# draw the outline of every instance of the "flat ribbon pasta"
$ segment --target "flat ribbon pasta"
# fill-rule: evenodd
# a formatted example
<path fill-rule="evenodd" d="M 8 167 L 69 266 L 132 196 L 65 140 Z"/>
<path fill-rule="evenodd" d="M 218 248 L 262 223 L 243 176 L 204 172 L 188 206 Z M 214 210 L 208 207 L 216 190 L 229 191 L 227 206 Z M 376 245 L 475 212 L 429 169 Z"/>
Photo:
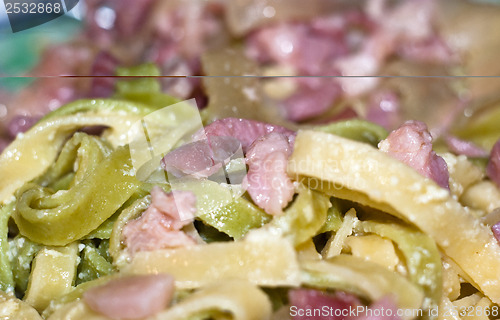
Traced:
<path fill-rule="evenodd" d="M 78 247 L 76 243 L 63 247 L 45 247 L 40 250 L 34 260 L 26 294 L 24 300 L 40 311 L 44 310 L 49 304 L 51 300 L 58 298 L 72 290 L 72 286 L 76 271 Z"/>
<path fill-rule="evenodd" d="M 397 246 L 405 258 L 410 280 L 415 284 L 421 287 L 427 296 L 424 302 L 424 307 L 437 307 L 441 298 L 443 285 L 442 281 L 441 258 L 437 247 L 434 241 L 427 235 L 415 228 L 394 223 L 371 221 L 363 221 L 358 224 L 359 231 L 377 234 L 385 238 L 391 239 Z"/>
<path fill-rule="evenodd" d="M 167 273 L 172 275 L 176 281 L 176 288 L 183 289 L 199 288 L 206 285 L 210 282 L 221 282 L 231 279 L 247 279 L 255 284 L 267 286 L 296 286 L 300 284 L 299 268 L 295 251 L 291 242 L 282 238 L 272 236 L 265 232 L 259 231 L 255 232 L 251 231 L 244 241 L 211 243 L 207 245 L 197 245 L 175 249 L 138 252 L 130 263 L 122 269 L 125 273 L 140 274 L 150 274 Z"/>
<path fill-rule="evenodd" d="M 10 218 L 13 206 L 13 202 L 11 204 L 0 206 L 0 290 L 7 292 L 13 291 L 14 287 L 14 280 L 8 253 L 9 248 L 8 237 L 8 222 Z"/>
<path fill-rule="evenodd" d="M 35 309 L 25 302 L 18 299 L 12 294 L 8 294 L 4 292 L 0 291 L 0 319 L 21 319 L 38 320 L 42 320 L 42 318 Z"/>
<path fill-rule="evenodd" d="M 316 235 L 325 223 L 327 216 L 327 212 L 331 204 L 328 197 L 323 194 L 304 187 L 301 187 L 297 196 L 293 203 L 286 209 L 283 215 L 274 217 L 273 221 L 263 228 L 276 234 L 280 234 L 287 239 L 293 242 L 295 246 L 302 244 Z"/>
<path fill-rule="evenodd" d="M 484 225 L 449 195 L 448 190 L 440 188 L 436 183 L 422 176 L 415 170 L 368 145 L 325 133 L 310 131 L 300 131 L 297 136 L 293 154 L 288 165 L 289 174 L 297 179 L 302 180 L 311 187 L 319 189 L 331 195 L 350 200 L 382 210 L 407 220 L 432 237 L 445 253 L 459 265 L 474 284 L 488 296 L 494 303 L 500 303 L 500 248 L 490 229 Z"/>

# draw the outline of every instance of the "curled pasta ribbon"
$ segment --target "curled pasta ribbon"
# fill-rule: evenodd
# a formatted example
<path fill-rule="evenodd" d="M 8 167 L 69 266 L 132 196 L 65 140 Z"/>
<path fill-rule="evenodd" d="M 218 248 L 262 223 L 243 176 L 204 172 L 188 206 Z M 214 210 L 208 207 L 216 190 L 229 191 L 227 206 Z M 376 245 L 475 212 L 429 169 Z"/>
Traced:
<path fill-rule="evenodd" d="M 358 226 L 358 230 L 367 233 L 373 233 L 393 241 L 401 252 L 405 258 L 406 264 L 411 282 L 421 287 L 426 296 L 426 301 L 424 301 L 424 307 L 432 308 L 439 305 L 443 289 L 441 263 L 441 259 L 440 254 L 436 245 L 432 238 L 415 228 L 394 223 L 371 221 L 362 221 Z"/>
<path fill-rule="evenodd" d="M 16 190 L 23 186 L 26 182 L 31 181 L 45 172 L 56 159 L 62 147 L 69 137 L 78 129 L 87 126 L 95 126 L 99 125 L 108 127 L 105 133 L 106 138 L 114 147 L 125 144 L 130 125 L 158 108 L 134 102 L 106 99 L 99 100 L 81 100 L 66 105 L 49 114 L 24 134 L 20 136 L 4 150 L 0 156 L 0 202 L 4 203 L 9 201 Z"/>
<path fill-rule="evenodd" d="M 63 147 L 57 159 L 51 167 L 41 176 L 37 178 L 34 182 L 44 187 L 49 187 L 56 190 L 67 189 L 83 181 L 88 174 L 96 169 L 99 164 L 105 157 L 109 155 L 112 149 L 101 139 L 80 132 L 76 132 L 73 136 Z"/>
<path fill-rule="evenodd" d="M 131 172 L 132 168 L 128 147 L 119 147 L 106 157 L 107 149 L 95 138 L 81 133 L 75 135 L 66 145 L 58 159 L 45 175 L 34 181 L 26 184 L 17 192 L 17 201 L 13 216 L 21 234 L 33 241 L 41 244 L 63 246 L 82 238 L 98 227 L 121 207 L 131 196 L 138 187 L 140 183 Z M 49 187 L 62 178 L 74 164 L 78 166 L 73 178 L 69 184 L 67 190 L 63 189 L 57 191 Z"/>
<path fill-rule="evenodd" d="M 416 309 L 421 307 L 424 295 L 420 288 L 414 285 L 404 277 L 397 273 L 388 270 L 384 267 L 379 265 L 354 256 L 341 254 L 330 259 L 317 261 L 312 260 L 301 262 L 303 284 L 314 287 L 338 289 L 356 293 L 373 301 L 376 301 L 387 295 L 392 295 L 399 308 L 404 309 Z"/>
<path fill-rule="evenodd" d="M 447 190 L 441 188 L 434 182 L 422 176 L 412 168 L 392 158 L 368 145 L 339 137 L 332 134 L 310 131 L 301 131 L 297 136 L 294 150 L 288 166 L 290 174 L 313 188 L 319 189 L 330 195 L 353 201 L 387 212 L 410 222 L 432 238 L 437 244 L 463 271 L 468 280 L 479 289 L 495 303 L 500 303 L 500 248 L 490 229 L 484 225 L 451 196 Z"/>

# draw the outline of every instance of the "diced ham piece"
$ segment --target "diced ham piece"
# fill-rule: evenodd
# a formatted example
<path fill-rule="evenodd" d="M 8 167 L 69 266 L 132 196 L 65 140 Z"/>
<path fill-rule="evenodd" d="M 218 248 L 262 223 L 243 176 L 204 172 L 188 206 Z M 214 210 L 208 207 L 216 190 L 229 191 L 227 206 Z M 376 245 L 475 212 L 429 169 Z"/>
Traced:
<path fill-rule="evenodd" d="M 293 289 L 288 292 L 290 305 L 304 311 L 303 315 L 297 314 L 293 316 L 294 320 L 361 320 L 402 320 L 397 314 L 397 307 L 391 297 L 384 297 L 374 302 L 368 307 L 362 305 L 359 299 L 352 294 L 340 291 L 335 292 L 334 294 L 328 293 L 313 289 Z M 307 314 L 308 309 L 311 313 L 315 310 L 324 311 L 320 314 Z"/>
<path fill-rule="evenodd" d="M 487 176 L 500 188 L 500 140 L 498 140 L 493 147 L 490 154 L 490 158 L 486 169 Z"/>
<path fill-rule="evenodd" d="M 279 101 L 289 120 L 298 122 L 318 116 L 325 112 L 343 95 L 349 97 L 365 94 L 375 89 L 380 81 L 376 76 L 386 61 L 394 54 L 413 61 L 451 64 L 458 61 L 441 37 L 437 34 L 433 25 L 434 13 L 434 0 L 413 0 L 394 3 L 387 1 L 367 1 L 363 12 L 354 5 L 351 9 L 321 17 L 314 18 L 306 22 L 284 22 L 264 26 L 251 33 L 247 39 L 246 54 L 263 65 L 281 66 L 294 71 L 295 76 L 346 76 L 333 78 L 318 78 L 313 80 L 319 84 L 311 86 L 307 78 L 294 78 L 296 90 L 293 96 Z"/>
<path fill-rule="evenodd" d="M 294 193 L 294 186 L 286 172 L 288 158 L 292 152 L 292 148 L 286 136 L 279 133 L 273 132 L 259 139 L 253 143 L 246 155 L 246 161 L 249 167 L 248 173 L 243 182 L 243 186 L 256 204 L 270 214 L 277 215 L 282 213 L 282 209 L 292 200 Z"/>
<path fill-rule="evenodd" d="M 61 77 L 59 76 L 70 76 L 83 74 L 88 75 L 94 54 L 92 48 L 79 44 L 62 44 L 47 49 L 43 54 L 38 65 L 28 74 L 34 78 L 33 83 L 24 88 L 13 96 L 11 100 L 7 101 L 8 112 L 2 120 L 3 124 L 11 125 L 12 120 L 19 116 L 36 119 L 40 118 L 49 112 L 60 107 L 62 105 L 81 97 L 87 88 L 90 80 L 84 77 L 79 78 Z"/>
<path fill-rule="evenodd" d="M 150 12 L 153 8 L 152 4 L 155 0 L 86 0 L 86 8 L 85 21 L 87 25 L 85 29 L 92 41 L 98 39 L 98 43 L 106 44 L 110 41 L 109 37 L 125 39 L 129 38 L 137 34 L 147 26 L 146 22 Z M 103 14 L 103 8 L 106 8 L 104 12 L 108 14 Z"/>
<path fill-rule="evenodd" d="M 244 187 L 249 193 L 255 203 L 270 214 L 281 214 L 282 210 L 292 199 L 294 192 L 293 184 L 286 173 L 286 166 L 288 158 L 292 150 L 296 133 L 283 127 L 251 120 L 231 118 L 225 118 L 214 122 L 206 127 L 203 131 L 198 132 L 194 135 L 194 139 L 203 139 L 205 135 L 211 144 L 222 137 L 233 137 L 239 140 L 243 150 L 246 154 L 246 161 L 249 167 L 248 173 L 243 182 Z M 203 164 L 195 166 L 197 169 L 210 164 L 211 159 L 204 153 L 200 151 L 201 159 L 192 162 L 198 161 Z M 175 162 L 168 158 L 165 164 Z M 179 158 L 183 157 L 179 153 Z M 172 158 L 176 157 L 175 153 Z"/>
<path fill-rule="evenodd" d="M 424 38 L 429 32 L 429 15 L 427 5 L 423 4 L 430 1 L 424 1 L 410 1 L 404 2 L 392 10 L 387 10 L 384 6 L 384 2 L 379 1 L 373 2 L 378 4 L 376 10 L 371 2 L 367 4 L 367 11 L 378 24 L 378 28 L 363 44 L 360 50 L 357 52 L 341 58 L 335 61 L 335 65 L 343 76 L 358 76 L 353 78 L 346 77 L 338 79 L 344 91 L 347 96 L 355 96 L 366 93 L 375 88 L 380 79 L 371 76 L 376 75 L 386 58 L 395 51 L 398 42 L 403 39 Z M 413 15 L 419 16 L 417 20 Z"/>
<path fill-rule="evenodd" d="M 148 46 L 144 59 L 153 62 L 160 67 L 162 74 L 173 76 L 184 76 L 184 77 L 166 77 L 161 79 L 163 91 L 181 99 L 186 99 L 199 96 L 201 91 L 201 79 L 194 77 L 185 77 L 198 75 L 202 73 L 200 58 L 210 43 L 218 42 L 225 37 L 225 31 L 218 12 L 224 10 L 221 3 L 202 1 L 173 0 L 157 5 L 154 12 L 149 19 L 153 28 L 154 35 L 152 41 Z"/>
<path fill-rule="evenodd" d="M 3 151 L 10 143 L 11 142 L 5 139 L 1 138 L 0 139 L 0 153 L 3 152 Z"/>
<path fill-rule="evenodd" d="M 177 177 L 188 175 L 197 178 L 204 178 L 211 175 L 221 168 L 223 163 L 230 159 L 230 157 L 236 153 L 240 146 L 240 142 L 236 138 L 225 136 L 212 136 L 210 142 L 206 140 L 201 140 L 190 143 L 180 147 L 170 152 L 162 159 L 161 164 L 164 170 Z"/>
<path fill-rule="evenodd" d="M 13 139 L 15 139 L 17 135 L 17 134 L 26 132 L 28 130 L 40 119 L 40 117 L 32 116 L 21 115 L 17 115 L 10 121 L 7 127 L 7 132 L 9 137 Z"/>
<path fill-rule="evenodd" d="M 359 51 L 336 60 L 335 65 L 343 76 L 368 76 L 351 78 L 347 77 L 338 79 L 346 96 L 356 96 L 366 93 L 375 88 L 380 79 L 375 77 L 387 59 L 392 55 L 398 53 L 404 57 L 419 62 L 429 62 L 448 63 L 457 61 L 453 53 L 433 30 L 434 0 L 401 1 L 392 8 L 386 8 L 385 1 L 375 1 L 368 1 L 366 11 L 378 26 L 375 30 L 364 42 Z"/>
<path fill-rule="evenodd" d="M 388 130 L 392 129 L 402 122 L 401 115 L 400 101 L 398 96 L 394 92 L 388 91 L 379 91 L 372 95 L 368 104 L 368 108 L 366 116 L 367 120 L 378 124 Z"/>
<path fill-rule="evenodd" d="M 205 127 L 204 132 L 202 131 L 197 132 L 194 136 L 194 140 L 201 140 L 206 137 L 210 141 L 213 136 L 221 136 L 234 137 L 240 141 L 244 153 L 246 153 L 248 149 L 254 141 L 272 132 L 284 134 L 292 146 L 295 138 L 295 132 L 280 126 L 252 120 L 233 118 L 225 118 L 223 119 L 217 120 Z"/>
<path fill-rule="evenodd" d="M 434 7 L 435 0 L 411 0 L 407 1 L 401 2 L 393 9 L 378 17 L 378 22 L 383 24 L 383 28 L 392 33 L 398 38 L 417 40 L 425 40 L 433 34 L 432 23 L 435 8 Z"/>
<path fill-rule="evenodd" d="M 291 153 L 293 148 L 290 144 L 288 139 L 285 135 L 276 132 L 272 132 L 260 138 L 253 143 L 250 148 L 246 154 L 246 160 L 248 164 L 252 164 L 263 160 L 270 154 L 274 152 L 282 152 L 288 157 Z"/>
<path fill-rule="evenodd" d="M 468 157 L 488 157 L 488 152 L 482 148 L 478 146 L 472 142 L 463 140 L 451 135 L 450 135 L 445 138 L 448 147 L 450 151 L 458 155 L 464 155 Z"/>
<path fill-rule="evenodd" d="M 263 64 L 275 64 L 289 69 L 299 76 L 335 76 L 340 75 L 338 71 L 332 67 L 332 61 L 349 53 L 351 44 L 348 32 L 351 27 L 361 27 L 361 12 L 345 12 L 344 14 L 317 18 L 305 23 L 289 22 L 268 26 L 255 31 L 247 38 L 246 54 Z M 295 84 L 296 89 L 294 94 L 280 103 L 288 119 L 292 121 L 302 121 L 320 115 L 330 108 L 340 96 L 342 91 L 340 86 L 335 78 L 303 78 L 299 77 L 291 79 Z"/>
<path fill-rule="evenodd" d="M 399 128 L 391 132 L 387 138 L 379 143 L 379 149 L 384 152 L 401 161 L 418 171 L 422 175 L 435 181 L 440 186 L 444 188 L 449 188 L 449 173 L 446 163 L 443 158 L 437 155 L 432 149 L 432 137 L 427 128 L 426 123 L 411 120 L 406 122 Z"/>
<path fill-rule="evenodd" d="M 90 91 L 89 93 L 89 97 L 94 98 L 108 97 L 112 95 L 114 91 L 115 79 L 114 77 L 119 63 L 117 59 L 107 52 L 103 51 L 96 55 L 96 57 L 91 69 L 91 75 L 96 77 L 92 78 Z"/>
<path fill-rule="evenodd" d="M 214 173 L 221 167 L 221 163 L 225 161 L 235 153 L 240 145 L 246 154 L 246 162 L 249 167 L 248 173 L 243 182 L 243 186 L 248 192 L 256 204 L 270 214 L 280 214 L 285 206 L 293 199 L 294 187 L 286 172 L 286 164 L 293 148 L 295 132 L 282 127 L 250 120 L 231 118 L 225 118 L 214 122 L 206 127 L 203 131 L 198 132 L 193 136 L 194 140 L 206 138 L 209 140 L 198 140 L 177 149 L 167 154 L 162 160 L 162 166 L 166 171 L 178 176 L 188 174 L 197 178 L 206 177 Z"/>
<path fill-rule="evenodd" d="M 152 4 L 155 0 L 113 0 L 113 5 L 116 12 L 116 19 L 115 26 L 120 35 L 124 37 L 130 37 L 146 26 L 149 13 L 153 8 Z"/>
<path fill-rule="evenodd" d="M 500 222 L 499 222 L 495 224 L 491 227 L 491 229 L 492 231 L 495 238 L 496 238 L 500 245 Z"/>
<path fill-rule="evenodd" d="M 362 320 L 401 320 L 401 317 L 397 315 L 398 309 L 396 304 L 391 296 L 386 296 L 372 303 L 365 312 L 365 314 L 355 317 L 351 317 L 351 319 Z"/>
<path fill-rule="evenodd" d="M 284 100 L 282 104 L 288 119 L 292 121 L 299 121 L 312 118 L 312 117 L 320 115 L 332 107 L 334 101 L 341 95 L 342 91 L 335 78 L 296 78 L 295 80 L 298 86 L 297 92 L 285 100 Z"/>
<path fill-rule="evenodd" d="M 251 57 L 263 63 L 270 62 L 274 62 L 283 65 L 287 65 L 294 66 L 297 70 L 309 73 L 317 73 L 322 71 L 322 64 L 331 59 L 346 54 L 348 51 L 347 45 L 344 38 L 345 34 L 342 29 L 345 25 L 345 19 L 337 17 L 342 26 L 337 25 L 325 26 L 327 23 L 324 18 L 317 24 L 318 28 L 315 28 L 313 24 L 299 23 L 283 23 L 263 28 L 251 34 L 247 41 L 247 54 Z M 333 28 L 337 30 L 326 30 Z"/>
<path fill-rule="evenodd" d="M 404 58 L 409 60 L 423 62 L 449 64 L 452 62 L 458 62 L 458 57 L 446 44 L 443 39 L 437 36 L 435 36 L 423 41 L 413 42 L 406 43 L 398 48 L 398 54 Z"/>
<path fill-rule="evenodd" d="M 339 291 L 334 294 L 327 293 L 317 290 L 300 288 L 302 289 L 293 289 L 288 292 L 290 305 L 296 307 L 297 309 L 308 310 L 328 308 L 328 310 L 338 310 L 336 309 L 344 310 L 355 309 L 362 304 L 357 297 L 351 294 Z M 347 315 L 347 317 L 340 314 L 337 316 L 334 311 L 333 314 L 325 315 L 297 315 L 293 316 L 293 320 L 341 320 L 350 319 Z"/>
<path fill-rule="evenodd" d="M 151 190 L 152 202 L 148 209 L 138 219 L 128 222 L 123 229 L 123 238 L 126 246 L 131 254 L 141 251 L 150 251 L 160 249 L 171 248 L 191 245 L 195 244 L 195 240 L 182 231 L 181 228 L 192 222 L 196 210 L 195 205 L 196 199 L 194 194 L 188 191 L 177 191 L 166 193 L 159 187 L 155 187 Z"/>
<path fill-rule="evenodd" d="M 121 320 L 145 318 L 153 315 L 168 307 L 173 296 L 174 290 L 174 278 L 166 274 L 158 274 L 155 275 L 128 276 L 111 280 L 103 285 L 91 288 L 83 294 L 83 301 L 94 311 L 114 320 Z"/>
<path fill-rule="evenodd" d="M 379 81 L 379 79 L 371 76 L 376 74 L 382 63 L 382 58 L 378 58 L 377 53 L 371 51 L 378 50 L 367 46 L 367 49 L 358 53 L 350 55 L 346 57 L 338 59 L 335 63 L 335 65 L 343 77 L 337 79 L 341 86 L 344 94 L 348 96 L 356 96 L 367 92 L 375 88 Z"/>

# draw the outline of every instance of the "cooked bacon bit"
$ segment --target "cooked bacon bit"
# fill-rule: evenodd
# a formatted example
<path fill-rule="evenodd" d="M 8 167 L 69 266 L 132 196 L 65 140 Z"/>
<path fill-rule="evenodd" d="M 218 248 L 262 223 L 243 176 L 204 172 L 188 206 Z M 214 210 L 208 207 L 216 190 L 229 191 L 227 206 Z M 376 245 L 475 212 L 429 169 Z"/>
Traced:
<path fill-rule="evenodd" d="M 446 163 L 443 158 L 437 155 L 432 149 L 432 137 L 427 128 L 426 123 L 411 120 L 406 122 L 399 128 L 391 132 L 388 138 L 379 143 L 379 149 L 384 152 L 401 161 L 418 171 L 422 175 L 435 181 L 440 186 L 444 188 L 449 188 L 449 173 Z"/>
<path fill-rule="evenodd" d="M 236 138 L 223 136 L 212 136 L 210 142 L 204 140 L 196 141 L 180 147 L 170 152 L 162 159 L 161 164 L 165 171 L 174 175 L 180 177 L 186 174 L 198 178 L 207 177 L 214 173 L 222 167 L 222 163 L 230 158 L 237 151 L 240 146 L 240 142 Z"/>
<path fill-rule="evenodd" d="M 236 138 L 240 141 L 243 151 L 246 152 L 253 142 L 267 134 L 274 132 L 281 133 L 285 135 L 292 146 L 295 136 L 295 132 L 280 126 L 252 120 L 233 118 L 225 118 L 213 122 L 204 128 L 206 136 L 210 141 L 212 136 L 227 136 Z M 201 140 L 205 138 L 202 131 L 195 133 L 194 140 Z"/>
<path fill-rule="evenodd" d="M 498 140 L 493 147 L 490 154 L 490 158 L 486 169 L 486 172 L 489 178 L 500 188 L 500 140 Z"/>
<path fill-rule="evenodd" d="M 160 249 L 186 246 L 195 244 L 195 240 L 190 237 L 180 229 L 190 223 L 194 217 L 196 199 L 193 193 L 186 191 L 175 191 L 167 194 L 159 187 L 154 187 L 151 192 L 152 202 L 148 209 L 144 212 L 140 218 L 127 223 L 123 230 L 123 238 L 129 251 L 133 254 L 139 251 L 150 251 Z"/>
<path fill-rule="evenodd" d="M 469 141 L 462 140 L 454 136 L 450 135 L 445 138 L 448 147 L 450 151 L 458 155 L 464 155 L 468 157 L 488 157 L 488 152 L 482 148 Z"/>
<path fill-rule="evenodd" d="M 83 295 L 84 302 L 94 311 L 112 319 L 119 320 L 145 318 L 151 316 L 168 307 L 173 296 L 174 290 L 174 278 L 166 274 L 159 274 L 156 275 L 129 276 L 111 280 L 105 284 L 100 286 L 94 287 L 86 291 Z"/>
<path fill-rule="evenodd" d="M 288 292 L 290 305 L 297 307 L 297 309 L 309 310 L 320 309 L 326 307 L 330 310 L 344 310 L 355 309 L 362 304 L 357 297 L 351 294 L 339 291 L 334 294 L 329 294 L 318 290 L 310 289 L 299 289 L 293 289 Z M 320 315 L 297 315 L 292 318 L 295 320 L 340 320 L 351 319 L 341 314 L 337 315 L 336 316 L 334 312 L 328 316 Z"/>
<path fill-rule="evenodd" d="M 249 167 L 248 173 L 244 180 L 243 185 L 250 195 L 254 202 L 268 213 L 275 215 L 282 213 L 282 209 L 292 200 L 294 192 L 294 188 L 292 183 L 286 172 L 287 162 L 292 150 L 290 145 L 286 136 L 279 133 L 271 133 L 256 141 L 250 148 L 246 155 L 246 160 Z"/>

